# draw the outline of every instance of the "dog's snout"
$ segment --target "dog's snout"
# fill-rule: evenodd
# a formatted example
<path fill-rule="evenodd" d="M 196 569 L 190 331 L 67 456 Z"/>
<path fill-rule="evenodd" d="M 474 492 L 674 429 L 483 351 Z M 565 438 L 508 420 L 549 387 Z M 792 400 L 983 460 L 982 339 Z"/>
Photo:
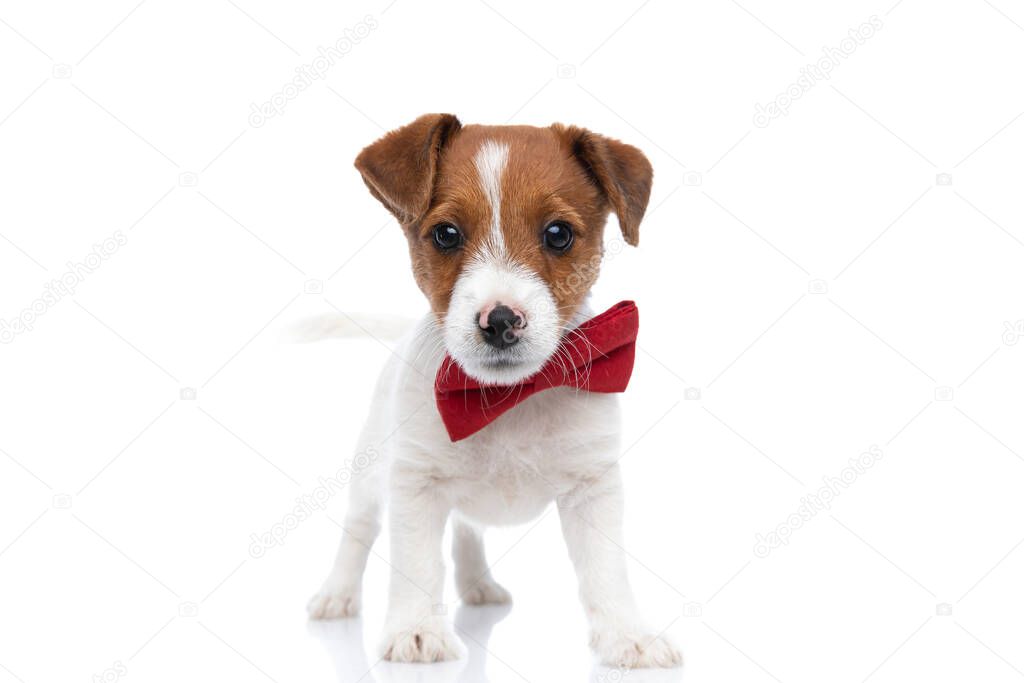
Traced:
<path fill-rule="evenodd" d="M 519 340 L 522 331 L 526 325 L 525 315 L 520 311 L 503 304 L 499 304 L 485 308 L 480 314 L 479 323 L 483 340 L 489 345 L 498 349 L 504 349 L 515 345 Z"/>

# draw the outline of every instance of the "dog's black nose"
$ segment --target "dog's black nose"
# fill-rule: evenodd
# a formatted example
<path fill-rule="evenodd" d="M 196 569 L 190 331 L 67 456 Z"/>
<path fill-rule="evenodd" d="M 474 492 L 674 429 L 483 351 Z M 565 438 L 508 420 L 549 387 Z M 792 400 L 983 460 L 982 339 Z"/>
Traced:
<path fill-rule="evenodd" d="M 481 331 L 484 342 L 497 349 L 504 349 L 515 345 L 519 340 L 520 331 L 524 325 L 524 320 L 509 307 L 504 305 L 499 305 L 489 312 L 486 322 L 488 327 L 482 327 Z"/>

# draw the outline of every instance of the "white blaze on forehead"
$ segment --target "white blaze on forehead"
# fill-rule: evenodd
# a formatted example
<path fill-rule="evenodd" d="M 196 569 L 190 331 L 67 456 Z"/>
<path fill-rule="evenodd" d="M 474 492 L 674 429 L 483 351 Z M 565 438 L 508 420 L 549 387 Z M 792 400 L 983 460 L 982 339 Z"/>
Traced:
<path fill-rule="evenodd" d="M 454 285 L 444 323 L 444 344 L 447 351 L 470 376 L 484 383 L 503 385 L 514 384 L 536 373 L 557 349 L 562 331 L 556 302 L 545 280 L 523 265 L 510 262 L 501 224 L 502 184 L 510 149 L 507 143 L 488 140 L 482 143 L 473 158 L 481 189 L 490 212 L 489 232 L 479 251 L 467 260 Z M 500 302 L 516 310 L 530 323 L 517 344 L 495 358 L 495 351 L 482 339 L 480 317 Z"/>
<path fill-rule="evenodd" d="M 509 149 L 508 145 L 488 140 L 483 143 L 473 159 L 476 167 L 480 182 L 490 207 L 491 219 L 489 246 L 493 254 L 502 256 L 505 252 L 505 245 L 501 230 L 501 182 L 508 159 Z"/>

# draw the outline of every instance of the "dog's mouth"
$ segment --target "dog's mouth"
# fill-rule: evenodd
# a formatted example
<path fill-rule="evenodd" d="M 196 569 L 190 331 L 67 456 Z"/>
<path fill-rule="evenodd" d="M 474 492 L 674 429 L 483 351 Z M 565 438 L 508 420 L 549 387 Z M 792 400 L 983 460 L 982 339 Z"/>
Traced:
<path fill-rule="evenodd" d="M 532 353 L 527 353 L 521 348 L 500 351 L 489 349 L 485 351 L 478 348 L 467 353 L 454 350 L 450 351 L 453 358 L 468 375 L 482 384 L 493 385 L 510 385 L 517 384 L 536 374 L 548 359 L 539 357 Z"/>
<path fill-rule="evenodd" d="M 479 354 L 478 360 L 479 364 L 485 368 L 516 368 L 525 364 L 526 360 L 518 349 L 512 349 L 504 351 L 500 351 L 492 349 L 488 349 Z"/>
<path fill-rule="evenodd" d="M 480 359 L 480 363 L 484 368 L 499 369 L 511 369 L 523 365 L 523 360 L 515 357 L 511 354 L 494 354 L 494 357 L 488 357 Z"/>

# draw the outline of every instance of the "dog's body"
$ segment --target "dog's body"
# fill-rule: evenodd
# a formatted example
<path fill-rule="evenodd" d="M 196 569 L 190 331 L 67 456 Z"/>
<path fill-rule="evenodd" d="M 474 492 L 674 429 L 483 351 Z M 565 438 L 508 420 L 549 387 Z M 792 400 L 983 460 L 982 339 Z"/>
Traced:
<path fill-rule="evenodd" d="M 444 618 L 442 539 L 447 519 L 452 516 L 456 587 L 462 600 L 470 604 L 509 602 L 510 596 L 491 576 L 483 552 L 482 527 L 523 523 L 536 518 L 555 500 L 570 555 L 579 578 L 581 598 L 591 626 L 591 644 L 605 663 L 617 666 L 673 666 L 680 657 L 671 645 L 642 627 L 627 580 L 621 535 L 622 494 L 617 462 L 620 455 L 617 397 L 566 388 L 550 389 L 531 397 L 466 439 L 452 442 L 434 404 L 434 380 L 447 352 L 475 379 L 484 383 L 513 384 L 531 375 L 555 355 L 561 336 L 591 315 L 584 300 L 596 273 L 596 264 L 572 292 L 557 292 L 557 274 L 567 270 L 565 240 L 542 236 L 543 254 L 534 236 L 553 231 L 560 239 L 571 221 L 570 243 L 580 257 L 600 258 L 602 226 L 610 207 L 617 211 L 627 240 L 635 244 L 637 210 L 613 198 L 633 191 L 646 206 L 651 170 L 637 150 L 578 129 L 461 128 L 453 116 L 424 117 L 367 148 L 356 162 L 373 193 L 400 219 L 408 235 L 417 279 L 434 309 L 396 350 L 379 380 L 358 448 L 363 464 L 353 474 L 345 532 L 334 568 L 308 609 L 317 618 L 352 616 L 361 608 L 361 576 L 386 505 L 390 525 L 392 578 L 382 656 L 395 661 L 438 661 L 459 657 L 463 647 Z M 619 151 L 629 163 L 639 164 L 640 188 L 606 188 L 595 158 L 576 159 L 582 145 Z M 565 164 L 558 181 L 545 181 L 536 160 L 552 153 L 550 164 Z M 553 201 L 556 213 L 530 218 L 517 196 L 529 207 L 538 202 Z M 494 335 L 501 308 L 508 311 L 504 340 Z M 518 175 L 512 160 L 523 157 L 528 174 Z M 459 232 L 459 246 L 446 246 L 453 229 Z M 526 224 L 520 237 L 513 237 L 516 223 Z M 542 176 L 531 192 L 530 176 Z"/>

